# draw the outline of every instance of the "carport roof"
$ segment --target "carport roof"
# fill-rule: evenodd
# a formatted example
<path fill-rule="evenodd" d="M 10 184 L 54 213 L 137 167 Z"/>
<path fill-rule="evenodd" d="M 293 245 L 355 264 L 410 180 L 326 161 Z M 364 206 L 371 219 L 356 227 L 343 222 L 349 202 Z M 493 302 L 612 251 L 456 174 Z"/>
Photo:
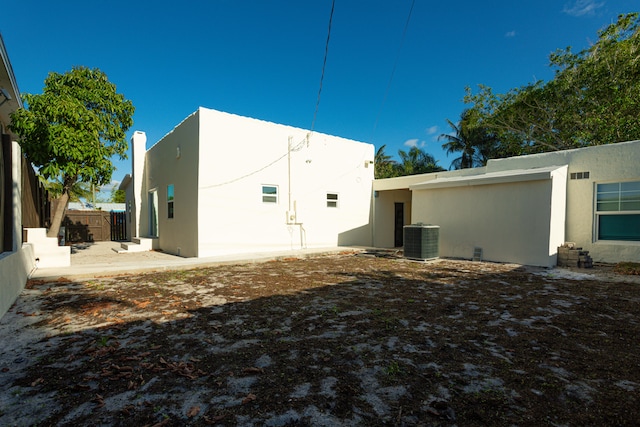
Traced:
<path fill-rule="evenodd" d="M 423 190 L 466 186 L 487 185 L 508 183 L 551 179 L 554 172 L 564 169 L 566 172 L 567 165 L 555 166 L 527 169 L 521 169 L 500 171 L 468 176 L 441 177 L 421 183 L 416 184 L 409 186 L 410 190 Z"/>

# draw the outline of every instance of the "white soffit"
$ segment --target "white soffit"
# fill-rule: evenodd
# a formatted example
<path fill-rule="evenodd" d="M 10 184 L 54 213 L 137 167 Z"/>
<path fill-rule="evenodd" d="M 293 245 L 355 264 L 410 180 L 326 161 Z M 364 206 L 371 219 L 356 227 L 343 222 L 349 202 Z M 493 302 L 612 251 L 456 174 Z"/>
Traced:
<path fill-rule="evenodd" d="M 494 172 L 469 176 L 445 177 L 409 186 L 410 190 L 422 190 L 444 188 L 468 186 L 488 185 L 529 181 L 544 180 L 548 180 L 552 178 L 553 172 L 568 168 L 564 165 L 562 166 L 557 166 L 529 169 L 522 169 Z"/>

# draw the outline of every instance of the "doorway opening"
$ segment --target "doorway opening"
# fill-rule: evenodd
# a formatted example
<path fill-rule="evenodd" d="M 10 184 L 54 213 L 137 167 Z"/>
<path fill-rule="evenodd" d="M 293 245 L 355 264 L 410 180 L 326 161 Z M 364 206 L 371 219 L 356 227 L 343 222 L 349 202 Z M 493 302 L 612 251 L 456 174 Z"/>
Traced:
<path fill-rule="evenodd" d="M 149 191 L 148 197 L 149 213 L 149 237 L 158 237 L 158 201 L 157 190 L 153 190 Z"/>
<path fill-rule="evenodd" d="M 405 224 L 404 219 L 404 203 L 394 203 L 394 212 L 395 210 L 394 219 L 394 247 L 403 247 L 403 228 Z"/>

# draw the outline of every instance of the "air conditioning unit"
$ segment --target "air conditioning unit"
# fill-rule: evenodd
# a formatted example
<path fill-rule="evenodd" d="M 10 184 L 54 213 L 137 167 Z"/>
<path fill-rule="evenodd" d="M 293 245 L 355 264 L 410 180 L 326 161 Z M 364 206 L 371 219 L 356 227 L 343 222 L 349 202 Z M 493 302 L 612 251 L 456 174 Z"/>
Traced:
<path fill-rule="evenodd" d="M 439 232 L 440 226 L 434 225 L 412 224 L 403 227 L 404 235 L 404 257 L 409 259 L 424 260 L 439 258 Z"/>

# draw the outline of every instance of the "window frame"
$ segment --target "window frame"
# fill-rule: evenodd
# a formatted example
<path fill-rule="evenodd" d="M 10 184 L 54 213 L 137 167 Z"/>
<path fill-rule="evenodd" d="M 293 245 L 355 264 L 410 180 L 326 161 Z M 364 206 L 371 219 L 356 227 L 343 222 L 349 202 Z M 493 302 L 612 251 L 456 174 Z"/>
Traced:
<path fill-rule="evenodd" d="M 174 184 L 168 184 L 167 187 L 167 218 L 172 220 L 175 216 L 175 210 L 174 212 L 175 204 L 175 188 Z"/>
<path fill-rule="evenodd" d="M 279 205 L 279 189 L 278 185 L 270 184 L 262 184 L 261 187 L 262 204 L 272 204 Z M 275 189 L 275 193 L 271 193 L 265 192 L 265 189 Z"/>
<path fill-rule="evenodd" d="M 631 234 L 628 239 L 610 239 L 601 237 L 601 222 L 604 217 L 637 216 L 640 218 L 640 180 L 613 181 L 594 183 L 594 242 L 634 244 L 640 244 L 640 236 L 637 237 Z M 625 183 L 637 187 L 627 190 L 623 189 Z M 625 200 L 625 193 L 630 193 L 631 200 Z M 625 208 L 624 203 L 632 205 L 633 209 Z M 617 185 L 617 189 L 613 190 L 613 185 Z M 608 206 L 611 209 L 603 209 Z M 633 206 L 634 204 L 638 204 L 638 206 Z M 612 206 L 617 203 L 616 207 Z"/>
<path fill-rule="evenodd" d="M 340 207 L 340 200 L 339 193 L 337 192 L 327 192 L 326 195 L 326 206 L 327 208 L 336 209 Z M 335 200 L 334 198 L 330 198 L 330 196 L 335 196 Z"/>

